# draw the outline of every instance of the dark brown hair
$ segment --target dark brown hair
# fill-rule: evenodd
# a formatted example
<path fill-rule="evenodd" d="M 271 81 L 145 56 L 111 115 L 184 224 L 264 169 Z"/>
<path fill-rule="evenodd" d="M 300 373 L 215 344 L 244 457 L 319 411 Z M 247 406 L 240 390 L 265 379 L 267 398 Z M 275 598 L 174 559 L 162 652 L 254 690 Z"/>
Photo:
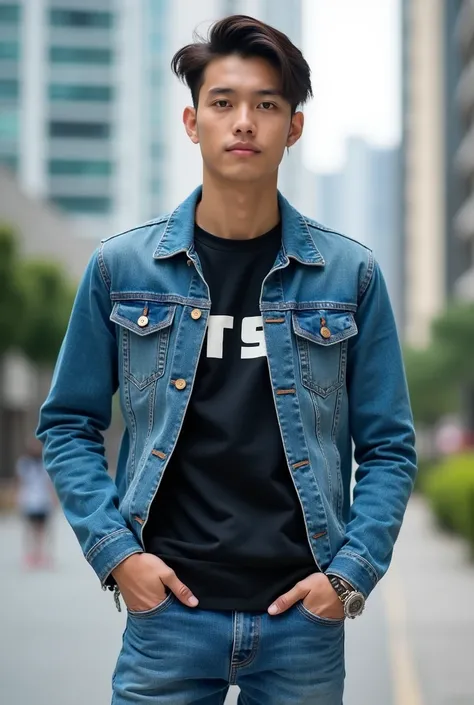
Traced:
<path fill-rule="evenodd" d="M 216 22 L 210 28 L 207 40 L 194 33 L 194 43 L 182 47 L 174 56 L 171 63 L 172 70 L 190 89 L 194 105 L 197 109 L 199 93 L 204 81 L 204 72 L 210 62 L 217 58 L 233 54 L 239 55 L 244 58 L 259 57 L 265 59 L 280 72 L 281 80 L 281 88 L 283 96 L 290 104 L 293 112 L 313 96 L 310 75 L 310 69 L 301 52 L 284 33 L 254 18 L 243 15 L 233 15 Z"/>

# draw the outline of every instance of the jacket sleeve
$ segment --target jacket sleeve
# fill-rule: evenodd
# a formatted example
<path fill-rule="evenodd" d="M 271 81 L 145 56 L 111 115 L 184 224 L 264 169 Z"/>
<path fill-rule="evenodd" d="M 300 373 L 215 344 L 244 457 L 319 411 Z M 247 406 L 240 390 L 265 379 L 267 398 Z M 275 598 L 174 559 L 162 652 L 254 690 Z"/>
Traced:
<path fill-rule="evenodd" d="M 102 432 L 110 425 L 112 411 L 112 398 L 118 386 L 117 366 L 118 362 L 117 346 L 114 327 L 109 319 L 111 307 L 108 286 L 110 281 L 100 248 L 92 257 L 79 287 L 64 340 L 57 361 L 49 394 L 41 409 L 37 434 L 44 446 L 45 466 L 53 482 L 65 515 L 76 535 L 85 556 L 103 584 L 113 569 L 128 556 L 143 550 L 118 509 L 119 501 L 115 483 L 108 473 Z"/>
<path fill-rule="evenodd" d="M 371 253 L 366 277 L 363 283 L 356 319 L 359 332 L 351 341 L 348 353 L 348 372 L 347 377 L 351 434 L 355 447 L 355 458 L 357 466 L 352 507 L 343 545 L 325 572 L 342 577 L 367 596 L 387 571 L 415 480 L 417 469 L 414 428 L 401 350 L 394 317 L 385 282 L 381 271 Z"/>

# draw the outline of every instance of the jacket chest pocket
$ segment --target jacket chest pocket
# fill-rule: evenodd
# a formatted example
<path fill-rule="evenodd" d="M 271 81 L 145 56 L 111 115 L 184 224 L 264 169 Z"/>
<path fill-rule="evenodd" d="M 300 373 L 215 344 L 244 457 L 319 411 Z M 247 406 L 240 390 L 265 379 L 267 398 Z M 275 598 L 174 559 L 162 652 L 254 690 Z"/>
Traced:
<path fill-rule="evenodd" d="M 176 306 L 174 305 L 142 301 L 117 301 L 114 306 L 110 317 L 119 327 L 121 341 L 124 376 L 139 389 L 143 389 L 163 375 L 165 368 L 171 328 L 175 312 Z"/>
<path fill-rule="evenodd" d="M 303 385 L 321 396 L 326 397 L 337 390 L 344 384 L 346 372 L 348 339 L 357 334 L 358 329 L 352 312 L 315 309 L 293 311 L 293 329 L 296 335 L 301 376 Z"/>

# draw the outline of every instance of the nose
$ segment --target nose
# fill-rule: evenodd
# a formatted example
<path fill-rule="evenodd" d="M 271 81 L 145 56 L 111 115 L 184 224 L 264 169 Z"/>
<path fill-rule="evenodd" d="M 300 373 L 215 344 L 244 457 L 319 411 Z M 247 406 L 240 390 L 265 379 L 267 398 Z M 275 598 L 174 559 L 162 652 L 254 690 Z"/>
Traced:
<path fill-rule="evenodd" d="M 254 121 L 252 115 L 251 111 L 246 107 L 242 107 L 238 112 L 236 118 L 233 131 L 235 135 L 247 134 L 248 135 L 254 135 L 256 130 Z"/>

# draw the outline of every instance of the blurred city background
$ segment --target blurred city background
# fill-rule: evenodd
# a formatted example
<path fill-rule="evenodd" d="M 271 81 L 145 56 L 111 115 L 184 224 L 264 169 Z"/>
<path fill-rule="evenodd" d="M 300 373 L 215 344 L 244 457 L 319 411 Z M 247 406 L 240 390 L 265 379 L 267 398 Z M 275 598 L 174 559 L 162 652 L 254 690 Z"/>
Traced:
<path fill-rule="evenodd" d="M 474 705 L 474 0 L 0 0 L 0 704 L 76 705 L 109 703 L 111 675 L 119 649 L 123 622 L 82 556 L 52 497 L 46 539 L 49 555 L 42 563 L 27 559 L 20 492 L 36 457 L 31 440 L 81 273 L 100 239 L 173 209 L 200 181 L 200 153 L 186 137 L 181 121 L 182 110 L 190 101 L 187 90 L 172 76 L 169 66 L 174 51 L 191 40 L 194 28 L 205 34 L 211 21 L 232 13 L 250 14 L 283 30 L 304 52 L 312 68 L 315 98 L 307 109 L 305 137 L 284 159 L 279 188 L 301 212 L 372 247 L 387 279 L 403 344 L 417 432 L 421 471 L 390 570 L 371 598 L 365 617 L 347 626 L 347 705 Z M 112 473 L 122 426 L 118 410 L 106 439 Z"/>

